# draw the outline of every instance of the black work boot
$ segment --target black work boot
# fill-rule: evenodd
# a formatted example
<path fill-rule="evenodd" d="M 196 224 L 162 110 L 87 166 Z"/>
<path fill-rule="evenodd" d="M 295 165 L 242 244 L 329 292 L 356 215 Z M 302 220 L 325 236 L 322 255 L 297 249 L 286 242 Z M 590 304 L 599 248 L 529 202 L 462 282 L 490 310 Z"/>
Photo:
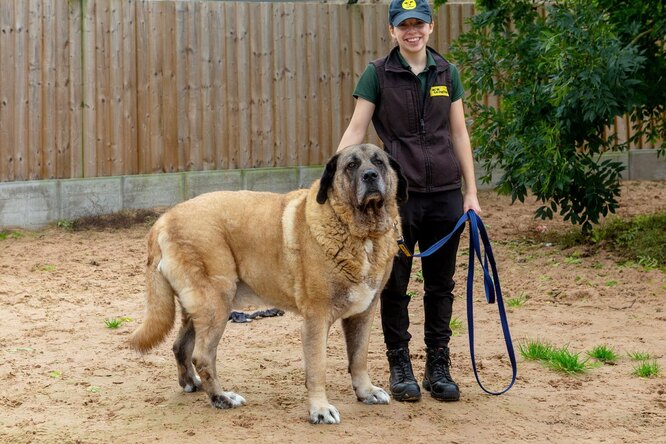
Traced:
<path fill-rule="evenodd" d="M 394 350 L 388 350 L 386 354 L 388 358 L 390 369 L 390 388 L 393 398 L 398 401 L 404 401 L 411 402 L 420 400 L 421 394 L 419 386 L 414 376 L 409 354 L 407 347 Z"/>
<path fill-rule="evenodd" d="M 458 401 L 460 397 L 459 387 L 453 380 L 450 373 L 451 362 L 448 347 L 441 347 L 439 348 L 426 348 L 427 353 L 424 379 L 423 384 L 424 389 L 431 392 L 431 396 L 437 400 L 446 401 Z"/>

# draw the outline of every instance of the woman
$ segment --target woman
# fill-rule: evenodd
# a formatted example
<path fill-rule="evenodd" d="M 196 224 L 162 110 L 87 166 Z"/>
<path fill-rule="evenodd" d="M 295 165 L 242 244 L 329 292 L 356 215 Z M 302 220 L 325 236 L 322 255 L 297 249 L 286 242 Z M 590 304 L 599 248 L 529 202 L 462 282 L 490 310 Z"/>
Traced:
<path fill-rule="evenodd" d="M 431 9 L 426 0 L 392 0 L 389 7 L 389 32 L 397 45 L 387 56 L 369 63 L 353 92 L 357 101 L 353 115 L 337 149 L 362 142 L 371 121 L 388 152 L 399 162 L 409 182 L 410 199 L 400 210 L 404 240 L 407 248 L 412 252 L 417 242 L 422 252 L 450 232 L 463 212 L 469 210 L 480 212 L 475 179 L 471 146 L 466 126 L 462 97 L 464 92 L 457 69 L 426 44 L 434 28 Z M 460 396 L 458 387 L 450 375 L 450 355 L 448 346 L 451 335 L 450 324 L 452 313 L 455 264 L 460 232 L 434 254 L 422 259 L 424 286 L 424 339 L 426 347 L 426 362 L 423 386 L 436 400 L 457 401 Z M 382 325 L 390 369 L 390 385 L 392 396 L 399 401 L 418 401 L 422 396 L 413 372 L 408 346 L 410 339 L 407 289 L 412 267 L 412 258 L 400 253 L 395 259 L 390 279 L 381 295 L 381 309 Z M 462 178 L 466 185 L 462 194 Z"/>

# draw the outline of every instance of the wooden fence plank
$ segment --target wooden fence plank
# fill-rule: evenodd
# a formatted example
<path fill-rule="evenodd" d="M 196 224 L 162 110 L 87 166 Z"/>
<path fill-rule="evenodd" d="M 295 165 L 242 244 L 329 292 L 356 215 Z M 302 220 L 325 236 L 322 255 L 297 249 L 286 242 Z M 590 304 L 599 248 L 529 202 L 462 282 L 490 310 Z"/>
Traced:
<path fill-rule="evenodd" d="M 136 6 L 136 59 L 141 62 L 137 62 L 136 70 L 137 122 L 137 151 L 138 157 L 137 161 L 138 171 L 143 172 L 150 170 L 150 141 L 148 132 L 150 113 L 150 103 L 148 99 L 149 88 L 150 70 L 148 66 L 148 60 L 150 56 L 149 45 L 148 39 L 146 38 L 149 33 L 149 28 L 150 4 L 145 2 L 139 2 Z"/>
<path fill-rule="evenodd" d="M 251 112 L 252 116 L 252 139 L 254 166 L 263 167 L 268 167 L 275 164 L 273 117 L 274 111 L 272 97 L 273 92 L 272 69 L 272 60 L 274 56 L 272 49 L 273 31 L 273 24 L 270 3 L 262 3 L 258 9 L 254 8 L 249 11 L 256 11 L 251 18 L 257 33 L 253 40 L 254 44 L 250 46 L 252 58 L 252 76 L 255 84 L 252 90 L 253 97 L 252 101 L 254 106 Z"/>
<path fill-rule="evenodd" d="M 166 34 L 162 40 L 163 44 L 160 48 L 163 64 L 160 76 L 160 87 L 162 102 L 160 118 L 165 120 L 161 128 L 164 138 L 160 141 L 162 154 L 166 160 L 166 171 L 172 172 L 199 169 L 202 161 L 201 114 L 201 72 L 200 59 L 201 55 L 199 21 L 199 2 L 177 2 L 174 8 L 164 3 L 163 13 L 165 17 L 161 23 L 162 32 Z"/>
<path fill-rule="evenodd" d="M 245 167 L 256 166 L 251 147 L 250 111 L 251 91 L 251 83 L 250 42 L 253 37 L 250 33 L 249 10 L 252 5 L 245 3 L 236 3 L 236 38 L 237 36 L 236 47 L 235 61 L 237 72 L 238 104 L 238 113 L 236 116 L 238 120 L 238 146 L 233 148 L 238 152 L 239 163 Z"/>
<path fill-rule="evenodd" d="M 355 85 L 358 79 L 353 73 L 352 58 L 353 44 L 352 17 L 356 10 L 354 6 L 349 5 L 337 14 L 337 32 L 340 38 L 338 39 L 330 39 L 337 47 L 336 55 L 332 59 L 332 69 L 336 78 L 334 83 L 337 90 L 336 96 L 338 97 L 340 109 L 340 127 L 337 133 L 331 136 L 339 142 L 350 121 L 355 103 L 352 94 L 353 90 L 353 86 L 349 89 L 344 86 Z M 334 149 L 337 149 L 337 143 L 334 142 Z"/>
<path fill-rule="evenodd" d="M 215 168 L 214 125 L 214 120 L 215 116 L 213 111 L 215 107 L 213 85 L 213 52 L 214 29 L 210 21 L 211 7 L 211 3 L 205 2 L 201 4 L 200 21 L 197 27 L 200 31 L 200 41 L 201 53 L 198 58 L 201 69 L 200 81 L 201 85 L 201 126 L 202 150 L 201 169 L 208 170 Z"/>
<path fill-rule="evenodd" d="M 28 0 L 28 25 L 26 29 L 29 50 L 27 56 L 28 70 L 27 74 L 28 84 L 28 111 L 27 144 L 25 153 L 24 176 L 31 180 L 40 178 L 42 174 L 42 136 L 43 132 L 42 123 L 43 114 L 42 91 L 42 66 L 41 61 L 44 43 L 43 38 L 42 2 L 38 0 Z"/>
<path fill-rule="evenodd" d="M 55 5 L 53 1 L 42 2 L 42 9 L 40 19 L 42 23 L 42 53 L 40 57 L 40 68 L 41 72 L 40 93 L 42 97 L 42 112 L 43 116 L 40 133 L 40 142 L 37 148 L 40 152 L 41 167 L 36 178 L 45 178 L 52 179 L 56 177 L 56 163 L 57 155 L 55 142 L 56 120 L 58 105 L 56 99 L 56 72 L 58 68 L 56 61 L 57 50 L 56 45 L 58 40 L 55 31 Z"/>
<path fill-rule="evenodd" d="M 135 43 L 137 39 L 136 30 L 136 0 L 122 4 L 120 23 L 122 27 L 121 43 L 122 67 L 122 83 L 120 92 L 123 105 L 122 118 L 122 130 L 119 153 L 123 158 L 124 169 L 122 174 L 139 174 L 138 130 L 136 82 L 137 74 L 137 61 L 135 47 Z"/>
<path fill-rule="evenodd" d="M 225 8 L 224 27 L 224 34 L 225 38 L 224 47 L 224 61 L 226 68 L 226 100 L 229 105 L 227 110 L 228 124 L 228 130 L 226 140 L 226 149 L 229 168 L 239 168 L 242 164 L 239 153 L 240 139 L 240 131 L 238 115 L 240 113 L 239 80 L 239 76 L 242 75 L 237 58 L 236 50 L 239 40 L 239 36 L 237 18 L 237 11 L 235 5 Z"/>
<path fill-rule="evenodd" d="M 230 108 L 230 104 L 227 98 L 226 91 L 229 86 L 228 82 L 226 64 L 227 63 L 225 51 L 226 31 L 224 27 L 226 13 L 224 8 L 212 8 L 211 25 L 211 56 L 213 60 L 212 73 L 214 89 L 213 129 L 214 136 L 215 164 L 212 168 L 221 169 L 227 169 L 229 164 L 227 140 L 227 135 L 229 131 Z"/>
<path fill-rule="evenodd" d="M 29 180 L 29 153 L 30 141 L 28 135 L 30 100 L 28 79 L 29 75 L 29 57 L 32 44 L 28 36 L 28 11 L 29 3 L 21 0 L 15 0 L 15 46 L 16 50 L 14 79 L 16 95 L 15 99 L 17 104 L 15 126 L 15 146 L 9 148 L 14 151 L 10 163 L 10 172 L 13 180 Z"/>
<path fill-rule="evenodd" d="M 83 18 L 81 9 L 73 2 L 68 2 L 69 21 L 68 26 L 68 39 L 64 44 L 70 49 L 62 56 L 68 58 L 68 77 L 69 81 L 64 83 L 68 88 L 67 109 L 64 111 L 69 113 L 66 132 L 69 136 L 69 145 L 70 153 L 67 157 L 70 163 L 69 168 L 69 176 L 66 176 L 67 170 L 63 169 L 63 177 L 81 178 L 84 174 L 83 167 L 84 163 L 83 134 L 83 82 L 82 78 L 83 66 L 83 53 L 82 38 Z M 60 122 L 67 121 L 61 117 Z"/>
<path fill-rule="evenodd" d="M 82 12 L 82 23 L 83 27 L 82 36 L 83 65 L 82 70 L 82 103 L 83 107 L 82 116 L 82 168 L 84 177 L 94 177 L 98 176 L 97 163 L 99 154 L 97 142 L 99 129 L 98 125 L 99 115 L 97 108 L 97 72 L 96 68 L 98 61 L 96 57 L 100 54 L 96 50 L 96 2 L 84 2 L 84 8 Z"/>
<path fill-rule="evenodd" d="M 54 78 L 54 84 L 49 87 L 47 93 L 54 91 L 53 97 L 54 103 L 49 113 L 53 120 L 53 132 L 52 141 L 53 145 L 52 168 L 50 178 L 62 178 L 71 177 L 71 149 L 70 124 L 72 113 L 70 109 L 69 97 L 71 89 L 69 48 L 70 40 L 70 22 L 71 18 L 69 13 L 68 4 L 64 2 L 53 2 L 53 34 L 50 36 L 53 54 Z"/>
<path fill-rule="evenodd" d="M 297 54 L 302 54 L 302 48 L 297 45 L 298 34 L 297 25 L 297 10 L 294 4 L 284 4 L 285 12 L 283 16 L 284 24 L 284 34 L 281 47 L 284 52 L 285 66 L 285 82 L 283 103 L 282 110 L 282 117 L 284 120 L 285 136 L 285 166 L 291 166 L 298 165 L 300 148 L 298 144 L 298 139 L 299 129 L 297 123 L 301 117 L 298 113 L 298 97 L 301 93 L 299 84 L 296 79 L 299 73 Z"/>
<path fill-rule="evenodd" d="M 273 108 L 272 117 L 273 138 L 272 143 L 274 155 L 274 162 L 277 164 L 285 164 L 286 154 L 286 126 L 285 124 L 287 117 L 283 111 L 286 102 L 285 98 L 286 94 L 286 75 L 287 77 L 285 58 L 284 47 L 281 43 L 283 39 L 272 38 L 270 48 L 272 56 L 272 72 L 270 73 L 272 82 L 271 107 Z M 284 35 L 285 32 L 284 17 L 286 13 L 285 4 L 277 4 L 272 9 L 273 35 Z"/>
<path fill-rule="evenodd" d="M 319 121 L 318 104 L 318 77 L 320 72 L 326 68 L 317 51 L 317 42 L 319 26 L 320 9 L 308 8 L 304 17 L 304 35 L 303 42 L 305 49 L 305 57 L 301 76 L 304 81 L 305 92 L 301 95 L 304 114 L 302 118 L 305 145 L 303 155 L 299 163 L 305 165 L 321 163 L 318 153 L 320 149 L 319 140 L 321 136 L 317 129 Z"/>
<path fill-rule="evenodd" d="M 0 78 L 4 80 L 0 81 L 0 181 L 16 180 L 14 170 L 15 150 L 18 143 L 15 124 L 18 110 L 16 92 L 16 54 L 19 50 L 14 37 L 17 33 L 15 17 L 15 5 L 13 1 L 2 3 L 0 10 L 0 60 L 4 61 L 0 65 Z"/>

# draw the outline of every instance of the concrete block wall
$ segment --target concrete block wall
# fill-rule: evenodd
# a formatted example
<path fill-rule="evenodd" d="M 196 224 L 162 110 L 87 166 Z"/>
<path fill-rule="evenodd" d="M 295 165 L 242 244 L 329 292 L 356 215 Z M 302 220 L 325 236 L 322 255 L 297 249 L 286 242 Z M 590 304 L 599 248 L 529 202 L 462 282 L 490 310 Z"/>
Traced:
<path fill-rule="evenodd" d="M 218 190 L 236 190 L 245 189 L 259 191 L 288 192 L 294 189 L 308 187 L 323 173 L 323 166 L 229 170 L 109 177 L 85 179 L 70 179 L 0 183 L 0 229 L 19 228 L 33 230 L 39 229 L 59 220 L 72 220 L 85 216 L 115 213 L 124 209 L 137 209 L 161 207 L 168 207 L 203 193 Z M 657 158 L 657 150 L 633 150 L 625 153 L 614 153 L 607 156 L 623 163 L 626 167 L 622 179 L 639 180 L 666 180 L 666 157 Z M 477 184 L 481 188 L 488 188 L 494 185 Z M 482 173 L 477 167 L 477 177 Z"/>

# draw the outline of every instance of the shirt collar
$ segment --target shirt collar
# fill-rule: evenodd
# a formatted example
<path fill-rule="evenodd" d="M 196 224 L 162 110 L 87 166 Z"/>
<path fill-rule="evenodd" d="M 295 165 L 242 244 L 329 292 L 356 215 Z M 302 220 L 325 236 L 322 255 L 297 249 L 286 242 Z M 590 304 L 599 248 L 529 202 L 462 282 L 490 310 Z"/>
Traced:
<path fill-rule="evenodd" d="M 426 64 L 424 71 L 428 71 L 431 67 L 436 67 L 436 63 L 432 54 L 430 50 L 426 48 L 426 53 L 427 57 Z M 398 57 L 402 66 L 407 69 L 410 69 L 410 66 L 400 53 L 400 51 L 397 51 Z"/>

